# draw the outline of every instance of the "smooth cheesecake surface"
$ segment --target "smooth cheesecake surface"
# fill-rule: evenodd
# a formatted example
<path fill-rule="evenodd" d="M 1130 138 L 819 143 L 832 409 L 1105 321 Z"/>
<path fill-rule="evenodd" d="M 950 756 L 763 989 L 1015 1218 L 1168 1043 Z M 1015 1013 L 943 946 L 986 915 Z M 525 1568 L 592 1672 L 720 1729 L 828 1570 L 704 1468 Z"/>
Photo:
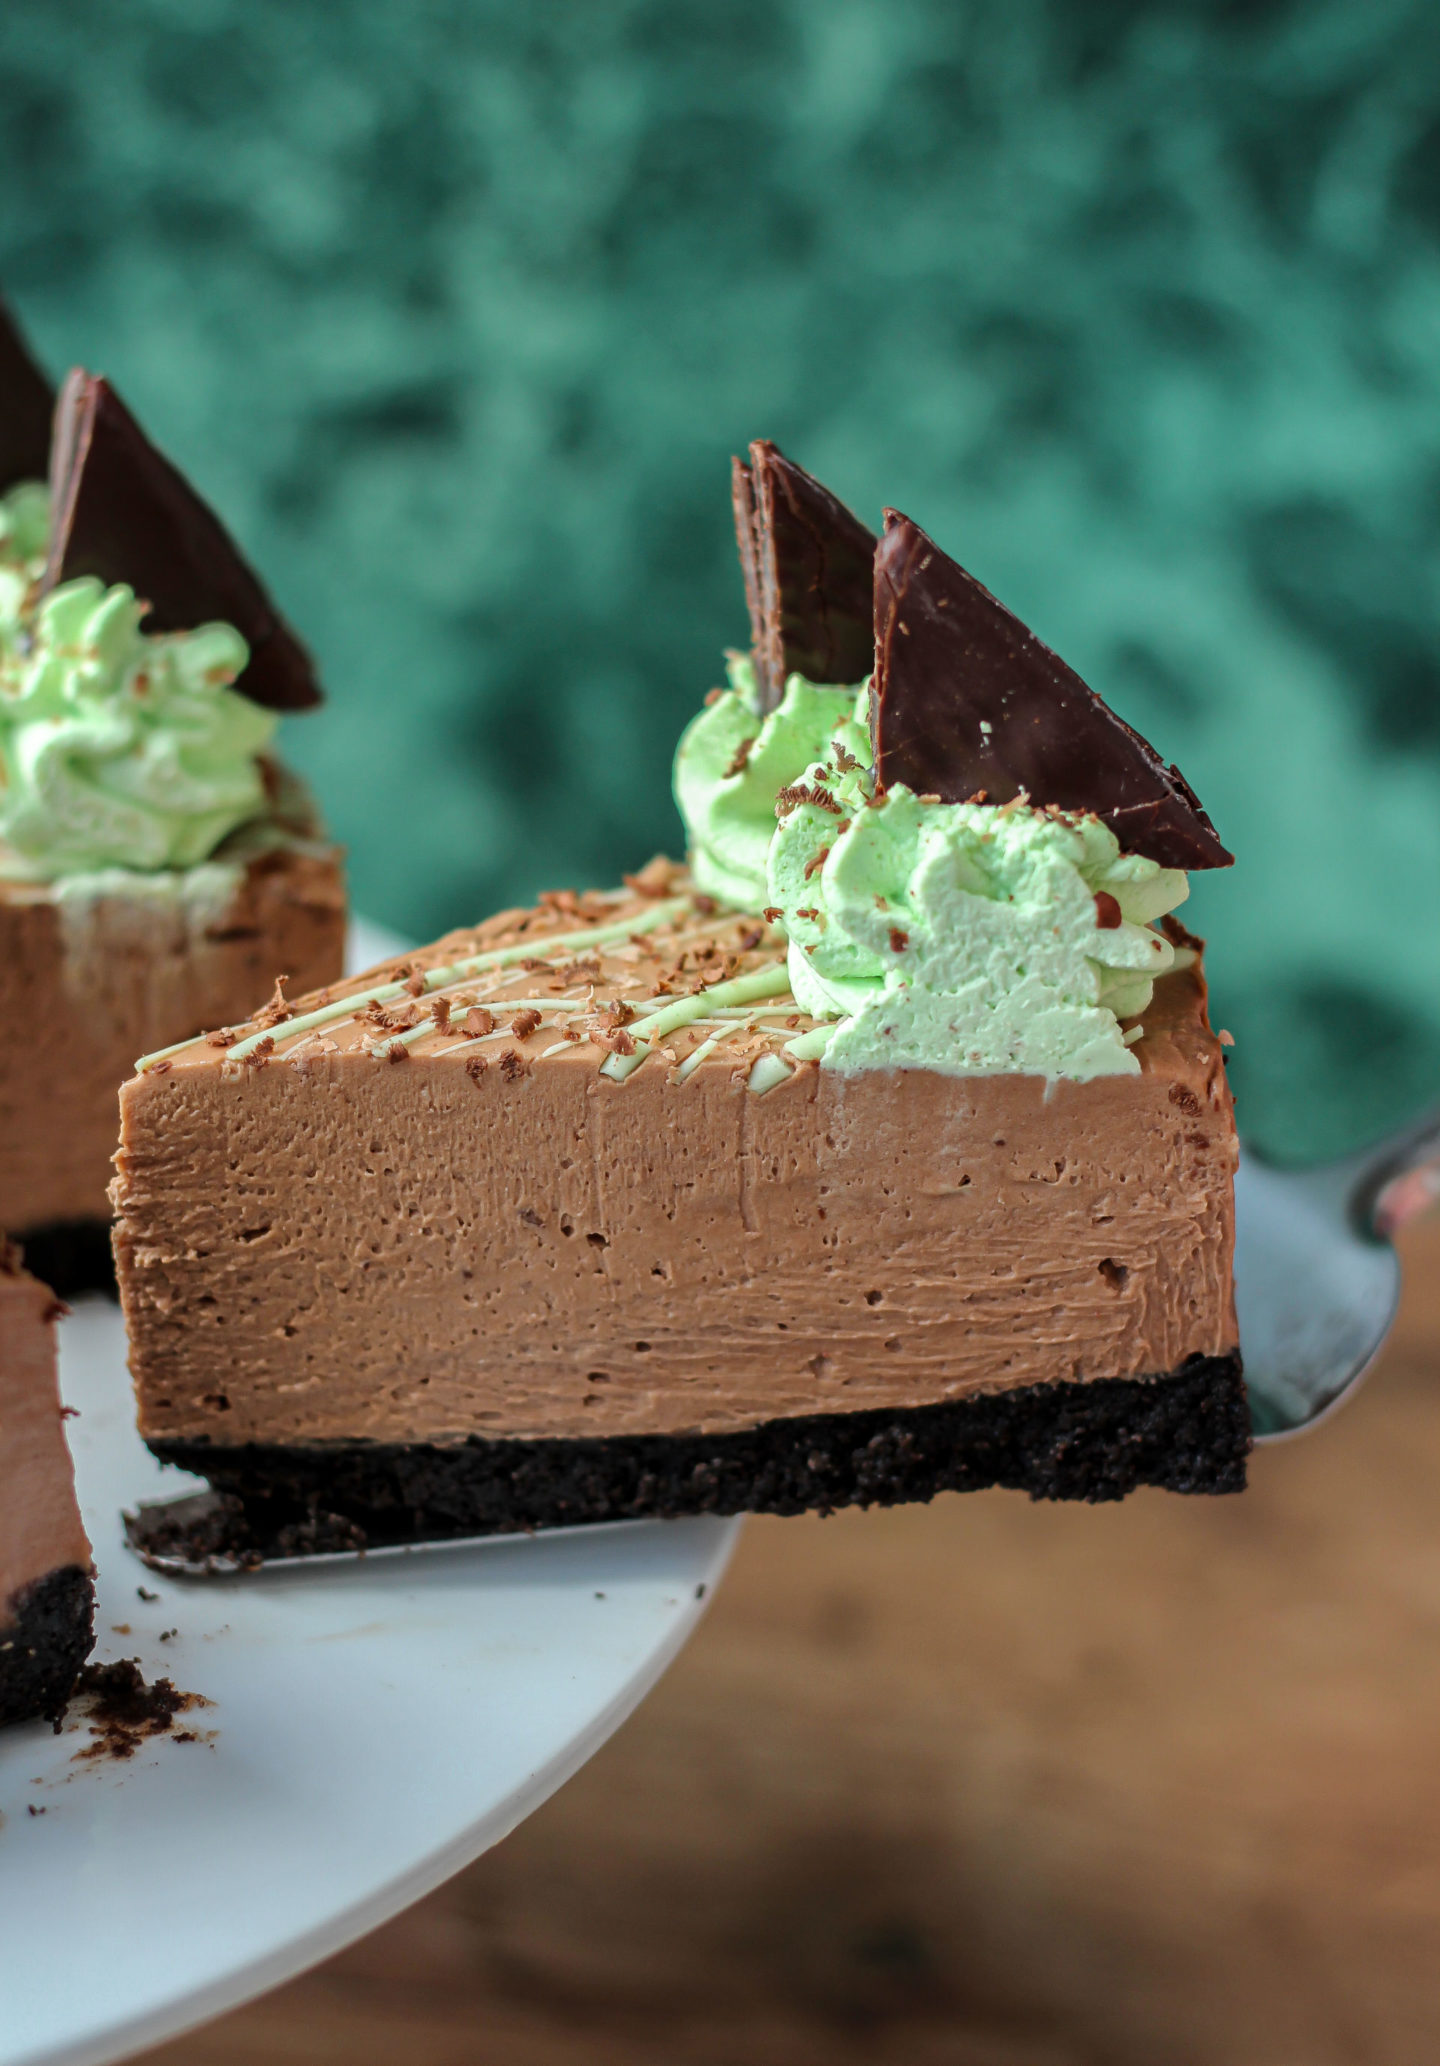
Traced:
<path fill-rule="evenodd" d="M 782 1047 L 811 1024 L 786 994 L 665 1036 L 634 1066 L 648 1004 L 732 986 L 783 958 L 783 941 L 756 920 L 717 910 L 662 868 L 622 897 L 554 897 L 328 992 L 293 1011 L 168 1055 L 125 1085 L 116 1184 L 117 1258 L 143 1435 L 159 1443 L 396 1443 L 726 1433 L 789 1417 L 912 1408 L 1049 1383 L 1158 1376 L 1233 1351 L 1233 1114 L 1198 964 L 1161 980 L 1135 1047 L 1141 1074 L 1086 1082 L 788 1065 Z M 447 984 L 437 1006 L 425 973 L 507 949 L 524 957 Z M 353 1011 L 380 984 L 401 991 Z"/>

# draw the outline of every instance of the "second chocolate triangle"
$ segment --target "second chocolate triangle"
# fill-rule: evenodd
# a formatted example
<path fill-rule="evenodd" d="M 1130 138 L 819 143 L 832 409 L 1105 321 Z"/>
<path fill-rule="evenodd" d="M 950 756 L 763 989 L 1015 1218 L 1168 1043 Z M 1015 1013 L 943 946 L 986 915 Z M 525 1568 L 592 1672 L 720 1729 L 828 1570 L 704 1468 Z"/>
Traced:
<path fill-rule="evenodd" d="M 766 439 L 749 447 L 749 463 L 733 461 L 732 482 L 738 543 L 746 585 L 761 712 L 777 707 L 788 675 L 797 672 L 816 684 L 856 684 L 870 673 L 873 661 L 872 598 L 875 537 L 837 498 Z"/>
<path fill-rule="evenodd" d="M 1181 870 L 1225 866 L 1233 862 L 1197 798 L 1176 767 L 1166 766 L 1142 737 L 1109 709 L 1078 675 L 910 520 L 889 509 L 874 567 L 875 671 L 871 718 L 879 787 L 900 785 L 947 802 L 966 802 L 982 791 L 989 803 L 1004 804 L 1024 791 L 1033 804 L 1095 814 L 1112 829 L 1124 849 Z"/>
<path fill-rule="evenodd" d="M 226 620 L 242 634 L 250 649 L 250 661 L 235 686 L 252 700 L 275 710 L 300 710 L 320 703 L 321 694 L 310 654 L 278 612 L 218 518 L 173 465 L 152 445 L 107 381 L 76 369 L 68 376 L 56 406 L 50 455 L 51 545 L 42 589 L 81 575 L 93 575 L 108 583 L 125 582 L 150 605 L 144 628 L 158 632 L 190 629 L 209 621 Z"/>

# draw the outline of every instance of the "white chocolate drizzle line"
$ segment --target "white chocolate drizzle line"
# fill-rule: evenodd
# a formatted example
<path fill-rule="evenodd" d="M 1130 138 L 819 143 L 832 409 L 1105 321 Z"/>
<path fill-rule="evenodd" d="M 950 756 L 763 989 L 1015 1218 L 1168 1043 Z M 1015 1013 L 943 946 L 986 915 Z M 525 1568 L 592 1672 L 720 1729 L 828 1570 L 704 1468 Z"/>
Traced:
<path fill-rule="evenodd" d="M 391 1059 L 395 1048 L 408 1049 L 434 1034 L 453 1035 L 457 1044 L 444 1052 L 450 1054 L 494 1040 L 519 1038 L 511 1024 L 501 1024 L 482 1034 L 469 1034 L 453 1019 L 442 1028 L 436 1019 L 430 1017 L 409 1028 L 393 1033 L 378 1032 L 367 1051 L 375 1060 Z M 599 1015 L 603 1008 L 581 1000 L 547 998 L 490 999 L 517 1013 L 527 1009 L 555 1016 L 556 1026 L 563 1019 L 569 1024 Z M 693 1026 L 717 1025 L 729 1031 L 740 1031 L 759 1024 L 765 1013 L 742 1007 L 722 1008 L 686 1022 Z M 652 1017 L 672 1000 L 668 996 L 625 1001 L 632 1014 L 630 1025 L 648 1026 Z M 540 1060 L 585 1041 L 585 1034 L 579 1028 L 539 1054 Z"/>
<path fill-rule="evenodd" d="M 775 978 L 785 965 L 777 964 L 681 999 L 654 997 L 634 1002 L 630 1024 L 642 1027 L 647 1035 L 631 1055 L 609 1055 L 599 1071 L 623 1082 L 653 1050 L 656 1041 L 668 1031 L 713 1025 L 717 1030 L 677 1066 L 672 1081 L 684 1082 L 697 1063 L 730 1035 L 753 1029 L 774 1013 L 772 1008 L 750 1004 L 712 1005 L 713 998 L 762 977 L 766 994 L 776 995 Z M 461 1055 L 492 1041 L 517 1038 L 512 1026 L 500 1025 L 483 1034 L 465 1036 L 457 1025 L 440 1028 L 435 1020 L 429 1019 L 394 1035 L 379 1035 L 366 1051 L 377 1061 L 393 1059 L 397 1048 L 403 1051 L 432 1034 L 443 1031 L 459 1035 L 455 1045 L 444 1051 L 445 1056 Z M 594 1007 L 580 1005 L 570 1009 L 553 999 L 505 999 L 506 1008 L 542 1010 L 573 1022 L 593 1015 Z M 584 1042 L 585 1035 L 578 1030 L 543 1050 L 537 1058 L 542 1060 Z M 678 1006 L 684 1006 L 683 1017 L 677 1017 Z"/>
<path fill-rule="evenodd" d="M 561 934 L 535 935 L 507 947 L 490 950 L 424 973 L 422 996 L 494 969 L 539 957 L 536 950 L 572 952 L 590 946 L 615 943 L 659 929 L 693 907 L 690 896 L 663 899 L 621 921 Z M 370 1002 L 385 1003 L 409 993 L 407 982 L 398 980 L 357 991 L 270 1028 L 262 1028 L 236 1041 L 227 1051 L 227 1060 L 238 1061 L 250 1056 L 264 1039 L 277 1046 L 334 1021 L 358 1015 Z M 160 1062 L 196 1044 L 193 1037 L 141 1057 L 136 1064 L 137 1073 L 144 1073 Z"/>
<path fill-rule="evenodd" d="M 755 1004 L 761 1000 L 786 994 L 789 989 L 788 965 L 783 961 L 769 964 L 663 1006 L 644 1020 L 644 1041 L 637 1040 L 632 1054 L 610 1054 L 601 1065 L 600 1073 L 619 1083 L 624 1081 L 649 1058 L 657 1043 L 669 1034 L 723 1007 Z"/>
<path fill-rule="evenodd" d="M 746 1023 L 743 1019 L 729 1021 L 723 1024 L 706 1038 L 673 1069 L 671 1080 L 675 1084 L 681 1084 L 725 1041 L 745 1029 Z"/>

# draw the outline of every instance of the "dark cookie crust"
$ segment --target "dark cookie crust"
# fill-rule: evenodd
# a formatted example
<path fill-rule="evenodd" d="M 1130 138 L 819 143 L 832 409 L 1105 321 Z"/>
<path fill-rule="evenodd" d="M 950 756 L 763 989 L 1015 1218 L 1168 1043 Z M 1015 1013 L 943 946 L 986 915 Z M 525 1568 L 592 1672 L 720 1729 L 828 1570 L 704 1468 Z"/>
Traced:
<path fill-rule="evenodd" d="M 208 1506 L 212 1534 L 220 1511 L 229 1517 L 202 1553 L 230 1550 L 251 1561 L 275 1555 L 647 1517 L 764 1512 L 783 1514 L 928 1500 L 941 1491 L 1007 1486 L 1037 1499 L 1111 1501 L 1146 1483 L 1185 1494 L 1242 1491 L 1252 1433 L 1239 1353 L 1193 1359 L 1167 1377 L 1052 1384 L 900 1411 L 879 1410 L 778 1420 L 730 1434 L 523 1441 L 471 1437 L 455 1445 L 367 1443 L 311 1446 L 154 1441 L 156 1456 L 206 1477 L 226 1499 Z"/>
<path fill-rule="evenodd" d="M 53 1224 L 19 1236 L 26 1269 L 60 1297 L 69 1298 L 88 1291 L 100 1291 L 113 1299 L 118 1297 L 109 1221 L 96 1220 Z"/>
<path fill-rule="evenodd" d="M 42 1717 L 58 1724 L 68 1696 L 94 1643 L 94 1588 L 90 1573 L 76 1564 L 57 1568 L 11 1596 L 0 1619 L 0 1725 Z"/>

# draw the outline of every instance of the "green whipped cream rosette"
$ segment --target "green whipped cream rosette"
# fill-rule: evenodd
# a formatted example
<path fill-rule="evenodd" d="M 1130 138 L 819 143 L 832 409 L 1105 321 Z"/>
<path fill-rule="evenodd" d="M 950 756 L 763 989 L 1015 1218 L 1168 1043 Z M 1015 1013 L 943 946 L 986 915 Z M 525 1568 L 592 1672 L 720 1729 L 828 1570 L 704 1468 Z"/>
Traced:
<path fill-rule="evenodd" d="M 687 826 L 691 872 L 699 890 L 737 908 L 758 911 L 767 903 L 766 857 L 775 831 L 775 797 L 810 762 L 821 757 L 857 707 L 855 688 L 812 684 L 796 673 L 789 676 L 780 705 L 763 718 L 758 715 L 755 675 L 749 655 L 728 655 L 729 688 L 719 691 L 684 731 L 676 753 L 674 781 L 676 799 Z"/>
<path fill-rule="evenodd" d="M 129 588 L 83 577 L 58 587 L 32 615 L 24 600 L 44 546 L 44 491 L 21 487 L 0 502 L 0 832 L 24 873 L 40 880 L 116 866 L 138 871 L 187 869 L 207 859 L 228 834 L 266 810 L 266 795 L 258 757 L 271 742 L 278 720 L 231 688 L 248 661 L 248 648 L 236 630 L 221 622 L 174 634 L 147 636 L 141 628 L 144 607 Z"/>
<path fill-rule="evenodd" d="M 700 889 L 744 908 L 777 910 L 788 938 L 790 986 L 800 1007 L 823 1023 L 788 1047 L 840 1071 L 912 1066 L 952 1074 L 1021 1073 L 1076 1080 L 1140 1071 L 1121 1020 L 1139 1018 L 1151 1001 L 1154 980 L 1176 965 L 1176 949 L 1152 924 L 1189 895 L 1186 874 L 1122 851 L 1113 833 L 1097 818 L 1029 807 L 935 804 L 898 785 L 877 803 L 872 797 L 867 692 L 818 687 L 792 675 L 780 707 L 762 721 L 755 716 L 749 662 L 731 663 L 731 685 L 686 730 L 676 760 L 676 794 L 690 834 L 692 871 Z"/>
<path fill-rule="evenodd" d="M 862 770 L 840 775 L 818 763 L 806 772 L 769 849 L 769 887 L 788 935 L 791 986 L 802 1009 L 829 1023 L 807 1037 L 803 1048 L 834 1068 L 919 1067 L 952 1074 L 1021 1073 L 1076 1080 L 1140 1071 L 1119 1021 L 1140 1016 L 1150 1003 L 1154 979 L 1175 965 L 1175 949 L 1150 923 L 1189 893 L 1185 874 L 1122 852 L 1114 835 L 1098 819 L 1045 812 L 1022 805 L 999 806 L 927 804 L 899 785 L 877 804 L 866 800 Z"/>
<path fill-rule="evenodd" d="M 48 491 L 42 483 L 27 483 L 17 485 L 0 498 L 0 651 L 9 652 L 20 628 L 28 590 L 43 571 L 48 545 Z"/>

